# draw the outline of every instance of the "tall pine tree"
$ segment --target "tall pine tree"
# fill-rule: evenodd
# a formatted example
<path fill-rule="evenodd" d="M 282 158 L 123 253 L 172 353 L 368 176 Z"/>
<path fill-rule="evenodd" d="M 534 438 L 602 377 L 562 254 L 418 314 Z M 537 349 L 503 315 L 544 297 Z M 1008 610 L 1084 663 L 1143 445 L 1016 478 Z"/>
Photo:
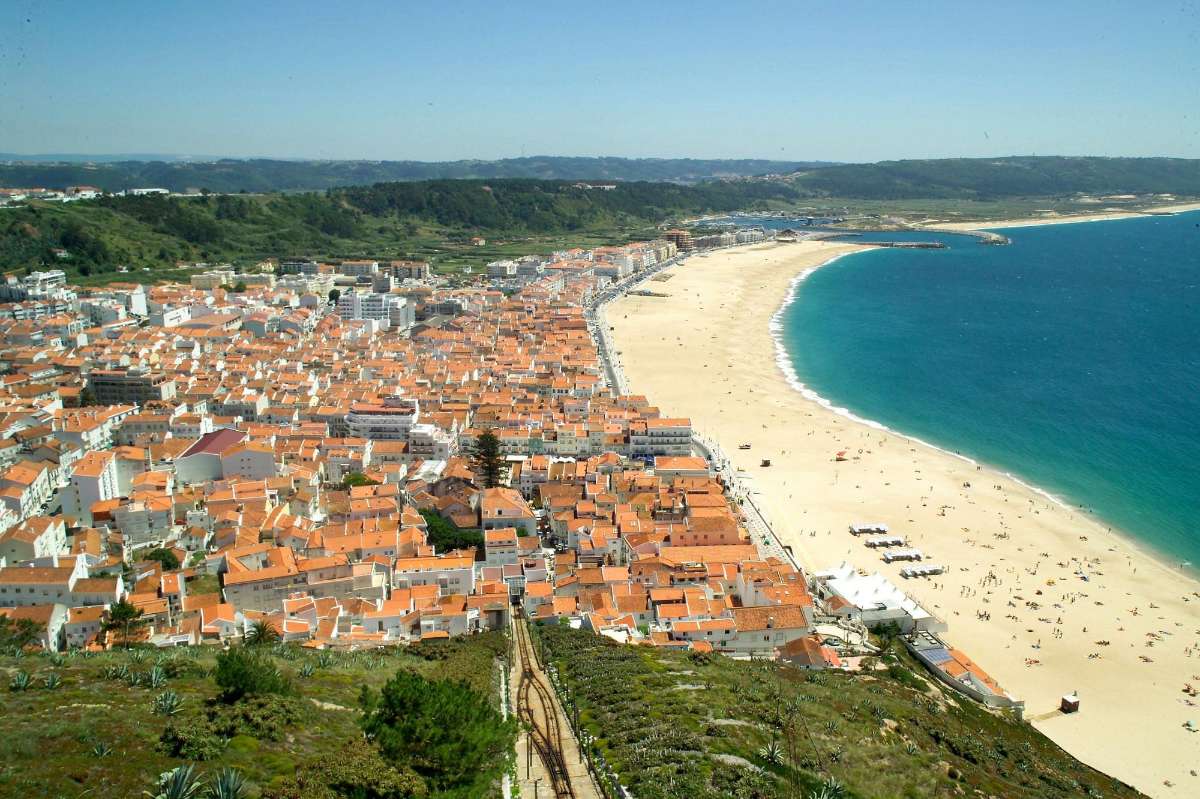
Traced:
<path fill-rule="evenodd" d="M 477 479 L 482 481 L 484 488 L 493 488 L 499 486 L 503 462 L 503 458 L 500 452 L 500 444 L 498 438 L 491 429 L 486 429 L 477 438 L 470 452 L 470 462 Z"/>

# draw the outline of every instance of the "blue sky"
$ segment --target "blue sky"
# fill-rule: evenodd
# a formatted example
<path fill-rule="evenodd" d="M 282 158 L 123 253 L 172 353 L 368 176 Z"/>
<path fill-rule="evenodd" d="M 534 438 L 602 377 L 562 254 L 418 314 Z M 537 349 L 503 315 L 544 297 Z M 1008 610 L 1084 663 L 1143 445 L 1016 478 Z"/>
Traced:
<path fill-rule="evenodd" d="M 509 157 L 523 154 L 724 157 L 842 160 L 1029 154 L 1164 155 L 1200 158 L 1200 3 L 1175 0 L 1144 2 L 939 3 L 475 2 L 400 3 L 308 2 L 39 2 L 0 0 L 0 152 L 141 153 L 430 160 Z"/>

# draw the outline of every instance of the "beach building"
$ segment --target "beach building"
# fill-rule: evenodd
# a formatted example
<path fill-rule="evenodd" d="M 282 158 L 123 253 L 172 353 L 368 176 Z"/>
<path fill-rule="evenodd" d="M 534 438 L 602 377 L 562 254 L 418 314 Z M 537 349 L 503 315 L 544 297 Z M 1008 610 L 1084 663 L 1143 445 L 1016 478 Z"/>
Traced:
<path fill-rule="evenodd" d="M 871 628 L 877 628 L 893 624 L 902 632 L 917 631 L 939 631 L 947 629 L 947 624 L 929 612 L 879 572 L 869 575 L 860 574 L 848 561 L 837 567 L 814 575 L 817 595 L 831 615 L 848 617 Z"/>
<path fill-rule="evenodd" d="M 984 671 L 962 652 L 950 646 L 930 630 L 915 630 L 902 638 L 907 649 L 940 681 L 957 691 L 990 707 L 1016 709 L 1018 714 L 1024 710 L 1024 702 L 1016 699 L 1006 692 Z"/>

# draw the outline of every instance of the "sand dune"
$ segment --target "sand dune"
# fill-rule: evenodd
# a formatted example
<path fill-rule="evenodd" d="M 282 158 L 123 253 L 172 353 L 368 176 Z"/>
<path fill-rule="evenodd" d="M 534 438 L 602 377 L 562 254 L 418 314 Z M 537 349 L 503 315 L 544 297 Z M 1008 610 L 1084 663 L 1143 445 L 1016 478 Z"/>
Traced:
<path fill-rule="evenodd" d="M 758 500 L 780 534 L 809 569 L 827 568 L 845 560 L 890 576 L 950 623 L 949 638 L 1027 705 L 1027 718 L 1076 756 L 1154 796 L 1188 797 L 1200 794 L 1200 735 L 1182 729 L 1188 719 L 1200 723 L 1200 701 L 1183 694 L 1185 682 L 1200 687 L 1200 583 L 1149 557 L 1104 526 L 1003 475 L 895 434 L 858 423 L 806 398 L 788 384 L 778 365 L 769 323 L 798 273 L 859 248 L 837 242 L 759 245 L 689 258 L 661 288 L 669 298 L 629 296 L 608 307 L 606 316 L 631 387 L 670 414 L 689 415 L 698 431 L 717 441 L 757 486 Z M 845 531 L 853 521 L 882 521 L 950 570 L 944 577 L 907 583 L 899 577 L 899 565 L 888 565 Z M 1079 691 L 1083 710 L 1069 717 L 1054 713 L 1060 694 Z M 851 459 L 838 463 L 833 456 L 846 449 Z M 773 460 L 771 468 L 759 468 L 763 457 Z"/>
<path fill-rule="evenodd" d="M 1103 209 L 1092 213 L 1055 215 L 1051 214 L 1032 219 L 1027 218 L 999 220 L 984 222 L 925 222 L 921 225 L 946 230 L 975 230 L 1033 226 L 1051 224 L 1062 224 L 1123 219 L 1144 216 L 1148 213 L 1180 213 L 1200 210 L 1200 203 L 1186 203 L 1147 208 L 1145 212 L 1116 209 L 1107 210 Z"/>

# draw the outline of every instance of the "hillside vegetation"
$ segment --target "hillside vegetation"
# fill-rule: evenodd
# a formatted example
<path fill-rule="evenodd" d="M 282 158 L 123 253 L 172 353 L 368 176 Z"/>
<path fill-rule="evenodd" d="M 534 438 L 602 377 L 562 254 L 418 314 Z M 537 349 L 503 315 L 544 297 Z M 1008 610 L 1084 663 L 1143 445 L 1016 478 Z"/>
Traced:
<path fill-rule="evenodd" d="M 239 646 L 222 655 L 217 647 L 193 647 L 160 652 L 134 649 L 86 656 L 31 655 L 0 658 L 0 690 L 6 690 L 0 713 L 0 797 L 136 797 L 153 788 L 160 774 L 189 763 L 210 780 L 223 767 L 234 767 L 248 779 L 247 799 L 334 799 L 341 797 L 457 799 L 499 796 L 499 777 L 508 766 L 516 733 L 514 721 L 501 722 L 494 660 L 505 652 L 506 641 L 499 633 L 371 653 L 308 652 L 288 645 Z M 413 750 L 412 740 L 424 741 L 426 751 Z"/>
<path fill-rule="evenodd" d="M 943 797 L 974 796 L 1032 799 L 1140 796 L 1135 790 L 1079 762 L 1031 727 L 942 690 L 897 644 L 882 660 L 883 669 L 864 674 L 801 671 L 770 661 L 736 661 L 723 657 L 618 645 L 604 638 L 556 624 L 535 628 L 581 722 L 595 740 L 592 746 L 638 799 L 717 799 L 730 796 L 776 799 L 799 797 Z"/>
<path fill-rule="evenodd" d="M 1049 207 L 1066 213 L 1117 204 L 1129 209 L 1164 201 L 1156 195 L 1168 193 L 1180 198 L 1200 196 L 1200 159 L 1007 158 L 885 162 L 877 164 L 831 166 L 799 172 L 785 178 L 713 180 L 692 184 L 626 181 L 602 190 L 568 181 L 519 178 L 382 182 L 300 194 L 160 196 L 110 196 L 65 204 L 36 202 L 0 210 L 0 269 L 60 266 L 85 282 L 109 280 L 120 265 L 153 274 L 137 276 L 144 281 L 178 279 L 175 262 L 224 261 L 246 266 L 267 257 L 414 258 L 429 260 L 442 272 L 491 260 L 573 246 L 585 247 L 653 237 L 663 222 L 697 215 L 744 210 L 780 210 L 869 219 L 879 216 L 973 218 L 1018 215 Z M 489 239 L 488 247 L 476 250 L 470 239 L 478 235 Z M 1100 199 L 1115 194 L 1138 195 L 1133 202 Z M 54 249 L 67 250 L 67 259 L 55 257 Z"/>
<path fill-rule="evenodd" d="M 796 188 L 818 195 L 869 200 L 936 199 L 990 200 L 1019 197 L 1053 197 L 1083 193 L 1091 195 L 1164 193 L 1186 196 L 1200 196 L 1200 159 L 1065 157 L 1048 156 L 987 159 L 945 159 L 888 161 L 870 164 L 846 164 L 807 172 L 796 178 Z"/>
<path fill-rule="evenodd" d="M 786 184 L 770 182 L 724 182 L 687 186 L 665 183 L 621 183 L 611 190 L 579 188 L 567 181 L 516 180 L 388 183 L 296 195 L 113 196 L 64 204 L 33 202 L 26 207 L 0 209 L 0 265 L 8 269 L 56 265 L 83 277 L 115 271 L 119 265 L 170 270 L 177 261 L 230 261 L 246 264 L 269 256 L 370 257 L 433 257 L 467 243 L 472 234 L 525 240 L 515 250 L 470 252 L 477 260 L 525 252 L 543 252 L 555 246 L 619 242 L 633 235 L 652 236 L 654 225 L 667 216 L 784 204 L 796 192 Z M 65 261 L 51 253 L 54 247 L 69 251 Z"/>
<path fill-rule="evenodd" d="M 170 161 L 127 161 L 103 163 L 0 163 L 0 186 L 63 188 L 74 185 L 91 185 L 113 192 L 135 187 L 160 187 L 181 193 L 194 188 L 228 193 L 249 192 L 307 191 L 380 182 L 443 179 L 480 179 L 531 178 L 549 180 L 646 181 L 694 182 L 715 177 L 732 177 L 792 172 L 821 165 L 816 162 L 775 161 L 759 159 L 645 159 L 536 156 L 497 160 L 465 160 L 445 162 L 395 161 L 322 161 L 254 159 L 227 159 L 204 162 Z"/>

